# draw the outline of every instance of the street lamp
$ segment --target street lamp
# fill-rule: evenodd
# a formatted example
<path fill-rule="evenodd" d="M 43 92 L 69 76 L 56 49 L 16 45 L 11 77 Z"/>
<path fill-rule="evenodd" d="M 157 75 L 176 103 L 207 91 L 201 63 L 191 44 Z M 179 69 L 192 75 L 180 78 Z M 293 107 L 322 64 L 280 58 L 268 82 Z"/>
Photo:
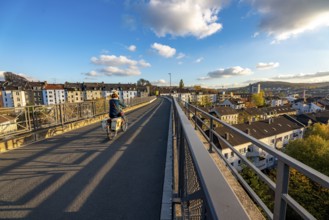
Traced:
<path fill-rule="evenodd" d="M 170 77 L 170 97 L 171 95 L 171 73 L 168 73 Z"/>

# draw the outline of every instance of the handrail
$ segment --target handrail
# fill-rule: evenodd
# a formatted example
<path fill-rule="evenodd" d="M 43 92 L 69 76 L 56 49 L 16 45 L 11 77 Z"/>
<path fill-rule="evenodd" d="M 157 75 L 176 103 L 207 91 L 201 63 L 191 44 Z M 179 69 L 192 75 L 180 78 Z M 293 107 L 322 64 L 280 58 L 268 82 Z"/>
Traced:
<path fill-rule="evenodd" d="M 179 106 L 176 100 L 174 100 L 174 113 L 176 138 L 179 157 L 179 190 L 178 195 L 182 202 L 182 211 L 185 215 L 184 217 L 188 219 L 193 216 L 193 219 L 249 219 L 249 218 L 240 202 L 238 200 L 231 188 L 222 174 L 219 170 L 200 140 L 196 135 L 194 129 L 182 110 Z"/>
<path fill-rule="evenodd" d="M 329 177 L 283 153 L 267 145 L 253 137 L 245 133 L 229 124 L 186 102 L 183 102 L 187 114 L 189 118 L 192 113 L 195 126 L 195 128 L 200 130 L 201 132 L 210 143 L 210 150 L 215 149 L 216 151 L 226 163 L 240 182 L 254 199 L 262 208 L 270 219 L 284 219 L 286 214 L 286 208 L 287 204 L 305 219 L 316 219 L 313 215 L 306 210 L 295 200 L 288 194 L 289 172 L 290 167 L 295 169 L 315 182 L 328 189 L 329 187 Z M 246 138 L 252 143 L 277 158 L 278 162 L 278 170 L 276 184 L 271 180 L 255 166 L 250 162 L 237 150 L 216 132 L 212 126 L 213 120 L 221 124 L 225 127 Z M 238 157 L 244 161 L 246 165 L 252 169 L 275 193 L 274 213 L 272 213 L 260 199 L 254 191 L 251 192 L 249 187 L 238 172 L 227 160 L 211 140 L 212 138 L 210 134 L 214 135 L 225 143 Z M 198 115 L 198 112 L 210 119 L 210 126 L 205 124 Z M 209 130 L 209 136 L 205 134 L 197 122 L 199 122 L 206 126 Z"/>
<path fill-rule="evenodd" d="M 66 124 L 100 116 L 108 113 L 109 105 L 107 99 L 101 99 L 99 100 L 82 102 L 78 103 L 66 103 L 51 105 L 45 105 L 4 108 L 0 108 L 0 116 L 8 121 L 7 123 L 0 124 L 0 140 L 3 139 L 13 138 L 19 135 L 39 131 L 58 126 L 63 126 Z M 130 107 L 135 106 L 156 99 L 153 95 L 152 97 L 137 97 L 125 103 Z"/>

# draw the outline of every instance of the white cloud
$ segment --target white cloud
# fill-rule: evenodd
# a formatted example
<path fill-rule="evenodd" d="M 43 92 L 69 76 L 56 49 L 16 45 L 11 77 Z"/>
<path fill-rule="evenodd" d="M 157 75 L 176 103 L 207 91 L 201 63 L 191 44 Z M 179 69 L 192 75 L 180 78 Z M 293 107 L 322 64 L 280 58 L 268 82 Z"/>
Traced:
<path fill-rule="evenodd" d="M 150 67 L 151 65 L 152 64 L 145 62 L 147 61 L 141 60 L 138 61 L 138 62 L 141 67 Z"/>
<path fill-rule="evenodd" d="M 135 60 L 130 59 L 124 56 L 106 55 L 101 55 L 98 57 L 93 57 L 91 58 L 91 62 L 96 65 L 103 66 L 105 66 L 104 67 L 97 71 L 94 70 L 88 73 L 83 74 L 85 75 L 94 77 L 102 75 L 110 76 L 114 75 L 119 76 L 133 76 L 140 75 L 141 73 L 140 68 L 144 68 L 152 66 L 151 65 L 151 64 L 142 59 L 137 61 Z"/>
<path fill-rule="evenodd" d="M 4 72 L 6 71 L 0 71 L 0 79 L 3 80 L 4 80 Z"/>
<path fill-rule="evenodd" d="M 179 53 L 176 58 L 177 59 L 181 59 L 185 57 L 186 55 L 183 53 Z"/>
<path fill-rule="evenodd" d="M 128 48 L 129 51 L 134 52 L 136 51 L 137 47 L 134 45 L 130 45 Z"/>
<path fill-rule="evenodd" d="M 118 57 L 114 55 L 102 55 L 98 58 L 96 57 L 92 57 L 91 59 L 91 62 L 98 65 L 106 65 L 113 66 L 130 65 L 137 65 L 137 61 L 132 60 L 127 58 L 128 57 L 122 56 L 118 56 Z"/>
<path fill-rule="evenodd" d="M 259 32 L 255 32 L 252 37 L 255 38 L 259 35 Z"/>
<path fill-rule="evenodd" d="M 280 65 L 279 64 L 278 62 L 274 62 L 264 63 L 261 62 L 257 64 L 256 67 L 257 69 L 264 70 L 276 68 Z"/>
<path fill-rule="evenodd" d="M 249 68 L 243 68 L 239 66 L 234 66 L 236 67 L 232 67 L 225 69 L 221 69 L 213 71 L 208 73 L 207 76 L 198 78 L 198 80 L 208 80 L 216 78 L 228 78 L 234 76 L 236 76 L 249 75 L 253 73 Z"/>
<path fill-rule="evenodd" d="M 173 36 L 194 36 L 200 39 L 211 35 L 221 30 L 222 26 L 218 21 L 218 17 L 217 17 L 222 5 L 222 1 L 218 0 L 165 0 L 151 0 L 142 4 L 142 9 L 140 14 L 145 22 L 159 37 L 163 37 L 169 34 Z"/>
<path fill-rule="evenodd" d="M 329 71 L 325 71 L 327 72 L 319 72 L 311 74 L 309 73 L 290 74 L 282 75 L 277 76 L 272 78 L 274 80 L 289 80 L 296 79 L 300 80 L 311 79 L 323 77 L 328 77 L 329 75 Z"/>
<path fill-rule="evenodd" d="M 100 75 L 95 71 L 91 71 L 87 73 L 82 73 L 82 74 L 87 76 L 96 77 Z"/>
<path fill-rule="evenodd" d="M 159 79 L 161 80 L 152 81 L 151 84 L 154 85 L 164 85 L 168 83 L 163 79 Z"/>
<path fill-rule="evenodd" d="M 197 63 L 198 63 L 202 62 L 204 58 L 202 57 L 199 58 L 194 61 Z"/>
<path fill-rule="evenodd" d="M 173 57 L 176 53 L 176 49 L 166 45 L 164 45 L 157 43 L 152 43 L 154 44 L 150 46 L 157 51 L 159 55 L 160 55 L 167 58 Z"/>
<path fill-rule="evenodd" d="M 261 30 L 265 32 L 274 37 L 273 43 L 279 42 L 308 31 L 329 26 L 329 1 L 327 0 L 255 0 L 242 0 L 249 3 L 261 14 L 261 21 L 259 26 Z"/>

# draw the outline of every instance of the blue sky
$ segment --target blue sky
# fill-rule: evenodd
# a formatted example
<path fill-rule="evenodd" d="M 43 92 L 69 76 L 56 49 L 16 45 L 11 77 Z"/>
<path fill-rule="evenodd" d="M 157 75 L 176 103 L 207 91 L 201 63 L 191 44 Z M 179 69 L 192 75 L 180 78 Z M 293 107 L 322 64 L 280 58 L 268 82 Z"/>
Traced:
<path fill-rule="evenodd" d="M 316 82 L 329 81 L 329 0 L 159 0 L 55 0 L 0 0 L 0 80 L 4 71 L 11 71 L 35 81 L 47 81 L 53 83 L 78 82 L 134 83 L 142 77 L 157 85 L 169 85 L 169 73 L 171 73 L 173 86 L 178 84 L 181 78 L 187 86 L 197 85 L 213 88 L 224 88 L 242 86 L 256 81 L 273 80 L 292 82 Z"/>

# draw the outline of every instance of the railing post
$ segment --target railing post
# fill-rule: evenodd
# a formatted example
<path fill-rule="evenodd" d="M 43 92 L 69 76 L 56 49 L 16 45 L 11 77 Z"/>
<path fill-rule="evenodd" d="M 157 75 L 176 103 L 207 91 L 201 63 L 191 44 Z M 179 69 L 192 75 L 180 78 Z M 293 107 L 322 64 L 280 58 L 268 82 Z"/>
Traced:
<path fill-rule="evenodd" d="M 196 107 L 194 107 L 195 111 L 194 112 L 194 116 L 195 128 L 193 129 L 197 130 L 197 111 Z"/>
<path fill-rule="evenodd" d="M 213 138 L 213 119 L 214 118 L 210 117 L 210 122 L 209 137 L 209 152 L 213 152 L 212 148 Z"/>
<path fill-rule="evenodd" d="M 286 211 L 287 205 L 286 201 L 282 198 L 282 195 L 288 193 L 289 177 L 289 166 L 286 165 L 283 161 L 279 160 L 278 162 L 277 173 L 277 177 L 275 195 L 275 202 L 273 219 L 276 220 L 284 220 L 286 217 Z"/>
<path fill-rule="evenodd" d="M 64 125 L 64 119 L 65 121 L 64 116 L 65 116 L 64 109 L 64 105 L 63 104 L 59 104 L 60 118 L 62 128 Z"/>

